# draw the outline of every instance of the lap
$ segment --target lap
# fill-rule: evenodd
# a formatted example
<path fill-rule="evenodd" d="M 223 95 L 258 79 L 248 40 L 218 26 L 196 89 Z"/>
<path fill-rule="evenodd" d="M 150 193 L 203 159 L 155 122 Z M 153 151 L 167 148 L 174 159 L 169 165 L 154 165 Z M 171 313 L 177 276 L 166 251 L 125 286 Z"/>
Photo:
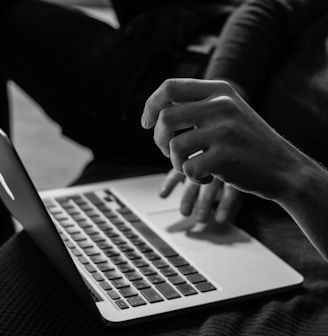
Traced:
<path fill-rule="evenodd" d="M 254 235 L 304 275 L 305 281 L 303 288 L 288 292 L 205 310 L 190 314 L 147 323 L 136 326 L 117 329 L 102 327 L 79 301 L 72 291 L 24 232 L 13 237 L 0 251 L 0 334 L 19 335 L 129 335 L 255 335 L 325 335 L 328 327 L 328 289 L 326 285 L 328 278 L 328 267 L 297 227 L 287 216 L 277 214 L 276 210 L 257 204 L 255 212 L 249 212 L 249 218 L 252 225 L 248 227 Z"/>

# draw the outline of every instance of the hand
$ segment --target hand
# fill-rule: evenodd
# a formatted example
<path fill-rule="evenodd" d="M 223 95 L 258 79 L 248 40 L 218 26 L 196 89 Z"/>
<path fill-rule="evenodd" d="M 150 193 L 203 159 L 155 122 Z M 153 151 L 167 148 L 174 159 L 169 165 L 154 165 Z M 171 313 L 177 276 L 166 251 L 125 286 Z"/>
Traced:
<path fill-rule="evenodd" d="M 160 192 L 160 196 L 164 198 L 169 196 L 178 183 L 183 182 L 185 183 L 184 193 L 182 199 L 181 198 L 180 210 L 183 215 L 188 216 L 193 213 L 198 222 L 206 222 L 214 212 L 214 218 L 217 223 L 222 224 L 233 222 L 240 209 L 242 202 L 242 193 L 241 193 L 230 185 L 223 183 L 217 179 L 213 179 L 211 183 L 204 185 L 196 184 L 179 172 L 174 169 L 171 169 L 165 179 L 161 186 Z"/>
<path fill-rule="evenodd" d="M 263 197 L 273 199 L 282 194 L 287 184 L 285 178 L 292 176 L 293 167 L 297 164 L 297 150 L 272 129 L 236 92 L 227 82 L 186 79 L 171 79 L 162 84 L 147 101 L 142 118 L 144 128 L 154 127 L 154 141 L 166 156 L 170 157 L 173 167 L 187 176 L 196 183 L 208 183 L 215 177 L 234 186 L 239 190 L 253 193 Z"/>

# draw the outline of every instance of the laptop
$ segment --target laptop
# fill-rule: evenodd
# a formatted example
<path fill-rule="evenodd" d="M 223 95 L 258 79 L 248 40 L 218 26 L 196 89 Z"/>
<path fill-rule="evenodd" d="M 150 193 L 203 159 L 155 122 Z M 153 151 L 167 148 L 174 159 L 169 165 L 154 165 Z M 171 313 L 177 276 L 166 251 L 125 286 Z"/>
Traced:
<path fill-rule="evenodd" d="M 183 190 L 182 186 L 178 187 L 168 199 L 159 199 L 158 188 L 165 175 L 152 175 L 40 192 L 36 191 L 14 148 L 5 134 L 0 131 L 0 195 L 2 200 L 35 243 L 54 265 L 85 305 L 105 324 L 111 326 L 120 326 L 224 304 L 287 290 L 301 285 L 304 279 L 301 275 L 250 235 L 232 225 L 220 231 L 215 223 L 199 224 L 191 217 L 183 217 L 178 210 Z"/>

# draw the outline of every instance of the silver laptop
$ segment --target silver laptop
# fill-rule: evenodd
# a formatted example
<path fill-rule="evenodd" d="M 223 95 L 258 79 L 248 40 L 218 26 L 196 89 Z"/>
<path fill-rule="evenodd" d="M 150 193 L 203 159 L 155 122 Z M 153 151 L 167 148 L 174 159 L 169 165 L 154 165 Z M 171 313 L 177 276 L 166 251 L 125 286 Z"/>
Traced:
<path fill-rule="evenodd" d="M 233 226 L 218 230 L 216 223 L 201 224 L 195 222 L 193 218 L 184 218 L 178 210 L 183 188 L 177 188 L 167 200 L 159 199 L 158 188 L 165 175 L 155 175 L 66 188 L 42 192 L 38 195 L 13 147 L 5 134 L 0 133 L 0 196 L 15 218 L 54 265 L 89 309 L 108 325 L 119 326 L 212 306 L 225 304 L 252 297 L 274 293 L 299 286 L 304 278 L 259 242 L 245 232 Z"/>

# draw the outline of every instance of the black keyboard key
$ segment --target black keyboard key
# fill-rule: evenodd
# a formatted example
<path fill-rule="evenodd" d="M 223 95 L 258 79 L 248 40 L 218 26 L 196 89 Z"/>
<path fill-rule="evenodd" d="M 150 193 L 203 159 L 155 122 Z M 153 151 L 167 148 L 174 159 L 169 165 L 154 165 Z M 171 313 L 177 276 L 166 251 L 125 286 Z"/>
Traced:
<path fill-rule="evenodd" d="M 77 223 L 82 229 L 91 228 L 94 226 L 89 222 L 86 220 L 82 220 L 84 221 L 77 222 Z"/>
<path fill-rule="evenodd" d="M 82 254 L 80 250 L 76 248 L 72 248 L 71 250 L 74 255 L 78 257 L 81 256 L 82 256 Z"/>
<path fill-rule="evenodd" d="M 142 245 L 137 246 L 138 250 L 142 253 L 147 253 L 154 252 L 153 249 L 151 249 L 148 245 L 144 244 Z"/>
<path fill-rule="evenodd" d="M 73 215 L 72 217 L 74 221 L 80 223 L 78 222 L 82 222 L 86 221 L 86 218 L 81 215 Z"/>
<path fill-rule="evenodd" d="M 104 274 L 108 280 L 114 280 L 122 278 L 121 274 L 118 272 L 114 270 L 112 271 L 108 271 L 104 273 Z"/>
<path fill-rule="evenodd" d="M 95 193 L 91 192 L 87 193 L 84 194 L 84 195 L 89 201 L 95 205 L 100 206 L 100 205 L 104 205 L 104 203 Z"/>
<path fill-rule="evenodd" d="M 80 262 L 81 263 L 85 265 L 85 264 L 89 264 L 89 261 L 86 257 L 82 256 L 80 257 L 78 257 L 78 259 Z"/>
<path fill-rule="evenodd" d="M 105 250 L 103 251 L 106 255 L 106 256 L 110 257 L 110 258 L 115 256 L 119 256 L 120 254 L 119 252 L 113 249 L 109 250 Z"/>
<path fill-rule="evenodd" d="M 138 293 L 133 287 L 129 286 L 130 287 L 121 288 L 119 291 L 121 295 L 125 298 L 126 298 L 138 295 Z"/>
<path fill-rule="evenodd" d="M 124 309 L 125 309 L 129 308 L 128 304 L 123 300 L 119 299 L 121 300 L 116 300 L 115 302 L 118 307 L 123 310 Z"/>
<path fill-rule="evenodd" d="M 147 280 L 143 279 L 139 279 L 141 280 L 137 280 L 132 282 L 135 287 L 139 290 L 141 290 L 146 288 L 150 288 L 151 287 L 150 283 Z"/>
<path fill-rule="evenodd" d="M 89 237 L 93 240 L 93 241 L 98 243 L 99 242 L 104 242 L 105 240 L 106 239 L 102 236 L 100 235 L 96 235 L 96 234 Z"/>
<path fill-rule="evenodd" d="M 94 272 L 96 273 L 92 273 L 93 278 L 98 281 L 103 281 L 104 279 L 102 275 L 98 273 Z"/>
<path fill-rule="evenodd" d="M 73 227 L 66 227 L 65 230 L 70 234 L 76 234 L 81 233 L 81 230 L 79 228 Z"/>
<path fill-rule="evenodd" d="M 119 218 L 110 210 L 106 210 L 108 211 L 104 211 L 103 214 L 106 218 L 110 219 Z"/>
<path fill-rule="evenodd" d="M 126 242 L 126 241 L 120 237 L 113 237 L 112 239 L 111 237 L 111 242 L 112 240 L 113 244 L 118 245 L 127 243 Z"/>
<path fill-rule="evenodd" d="M 195 287 L 201 292 L 206 292 L 216 290 L 216 287 L 215 286 L 208 282 L 203 282 L 195 284 Z"/>
<path fill-rule="evenodd" d="M 124 279 L 117 279 L 112 281 L 112 284 L 115 288 L 120 289 L 126 287 L 130 287 L 130 286 L 129 282 Z"/>
<path fill-rule="evenodd" d="M 165 268 L 161 268 L 160 271 L 165 277 L 174 276 L 172 275 L 177 275 L 177 273 L 173 268 L 169 267 Z"/>
<path fill-rule="evenodd" d="M 120 219 L 116 217 L 117 218 L 112 217 L 108 219 L 110 220 L 110 221 L 113 225 L 124 224 L 124 222 Z"/>
<path fill-rule="evenodd" d="M 125 243 L 126 244 L 118 245 L 118 249 L 120 249 L 123 253 L 132 252 L 134 251 L 134 248 L 129 245 Z"/>
<path fill-rule="evenodd" d="M 190 266 L 183 266 L 179 268 L 179 272 L 184 275 L 195 274 L 193 273 L 198 273 L 196 269 L 193 267 L 189 265 Z"/>
<path fill-rule="evenodd" d="M 117 300 L 121 298 L 115 290 L 111 289 L 106 292 L 109 297 L 113 300 Z"/>
<path fill-rule="evenodd" d="M 123 215 L 124 214 L 130 214 L 132 213 L 130 209 L 126 207 L 121 207 L 121 208 L 117 210 L 117 212 Z"/>
<path fill-rule="evenodd" d="M 106 222 L 105 223 L 99 224 L 97 224 L 98 228 L 100 228 L 102 230 L 111 229 L 110 225 Z"/>
<path fill-rule="evenodd" d="M 136 216 L 136 215 L 131 212 L 132 213 L 121 214 L 125 219 L 126 220 L 131 223 L 138 221 L 140 221 L 140 218 Z"/>
<path fill-rule="evenodd" d="M 148 252 L 143 255 L 147 258 L 147 259 L 151 261 L 153 260 L 160 259 L 160 256 L 156 253 L 152 252 Z"/>
<path fill-rule="evenodd" d="M 179 275 L 175 275 L 177 276 L 172 276 L 168 277 L 168 280 L 174 285 L 176 285 L 186 283 L 186 280 L 182 277 Z"/>
<path fill-rule="evenodd" d="M 104 290 L 111 290 L 112 288 L 112 287 L 108 282 L 104 281 L 100 281 L 99 284 Z"/>
<path fill-rule="evenodd" d="M 161 269 L 159 268 L 164 268 L 169 266 L 169 264 L 168 264 L 162 259 L 156 259 L 158 260 L 153 260 L 152 262 L 155 267 Z"/>
<path fill-rule="evenodd" d="M 178 267 L 187 266 L 190 264 L 187 261 L 180 256 L 176 256 L 168 258 L 169 261 L 173 266 Z"/>
<path fill-rule="evenodd" d="M 133 261 L 134 263 L 136 259 L 140 259 L 141 257 L 141 255 L 134 251 L 127 251 L 125 254 L 125 255 L 128 259 Z"/>
<path fill-rule="evenodd" d="M 103 224 L 107 224 L 107 223 L 104 219 L 100 218 L 93 218 L 93 222 L 98 226 Z"/>
<path fill-rule="evenodd" d="M 101 255 L 99 256 L 91 256 L 90 259 L 91 259 L 93 263 L 97 264 L 101 263 L 105 263 L 108 262 L 108 259 L 105 257 Z"/>
<path fill-rule="evenodd" d="M 128 262 L 127 261 L 124 257 L 120 256 L 114 256 L 112 257 L 111 258 L 111 262 L 116 265 L 124 264 Z"/>
<path fill-rule="evenodd" d="M 161 276 L 159 274 L 156 274 L 148 276 L 148 280 L 153 284 L 156 284 L 165 282 L 165 279 Z"/>
<path fill-rule="evenodd" d="M 157 272 L 154 268 L 150 266 L 148 266 L 140 268 L 141 273 L 146 276 L 153 275 L 153 274 L 157 274 Z"/>
<path fill-rule="evenodd" d="M 70 249 L 71 249 L 75 248 L 75 244 L 72 242 L 68 240 L 68 237 L 65 242 L 65 246 Z M 63 237 L 62 239 L 64 240 Z"/>
<path fill-rule="evenodd" d="M 93 228 L 87 228 L 84 230 L 86 234 L 90 236 L 91 235 L 95 234 L 99 234 L 99 231 Z"/>
<path fill-rule="evenodd" d="M 142 277 L 139 272 L 135 271 L 133 271 L 125 273 L 125 277 L 130 281 L 134 281 L 142 279 Z"/>
<path fill-rule="evenodd" d="M 138 295 L 137 296 L 133 296 L 127 299 L 128 303 L 133 307 L 137 307 L 140 306 L 147 304 L 146 303 L 144 299 Z"/>
<path fill-rule="evenodd" d="M 145 267 L 145 266 L 149 266 L 149 262 L 148 264 L 144 259 L 138 258 L 140 259 L 133 259 L 132 261 L 134 265 L 138 268 Z"/>
<path fill-rule="evenodd" d="M 124 223 L 120 224 L 117 224 L 116 227 L 118 230 L 122 232 L 127 231 L 131 231 L 129 227 Z"/>
<path fill-rule="evenodd" d="M 85 254 L 88 256 L 93 256 L 100 255 L 100 253 L 98 249 L 94 247 L 90 247 L 92 248 L 88 248 L 84 249 Z"/>
<path fill-rule="evenodd" d="M 167 257 L 176 256 L 177 254 L 168 244 L 148 227 L 144 222 L 140 221 L 137 221 L 132 224 L 135 229 L 139 232 L 140 232 L 142 236 L 146 238 L 146 240 L 158 250 L 163 256 Z"/>
<path fill-rule="evenodd" d="M 181 297 L 181 296 L 172 286 L 167 283 L 163 283 L 156 285 L 156 289 L 160 291 L 160 292 L 165 298 L 169 300 L 174 299 Z"/>
<path fill-rule="evenodd" d="M 134 270 L 134 267 L 128 264 L 121 264 L 116 267 L 123 273 L 129 272 Z"/>
<path fill-rule="evenodd" d="M 198 273 L 194 273 L 196 274 L 187 275 L 186 278 L 193 284 L 207 281 L 205 277 L 202 275 Z"/>
<path fill-rule="evenodd" d="M 193 287 L 186 283 L 184 284 L 180 284 L 175 287 L 185 296 L 188 296 L 197 294 L 198 293 Z"/>
<path fill-rule="evenodd" d="M 131 239 L 138 237 L 132 230 L 127 231 L 121 232 L 124 234 L 126 238 Z"/>
<path fill-rule="evenodd" d="M 108 263 L 101 263 L 97 265 L 98 269 L 103 272 L 113 270 L 115 269 L 111 264 L 107 262 Z"/>
<path fill-rule="evenodd" d="M 73 254 L 77 257 L 79 257 L 83 254 L 82 253 L 79 249 L 75 248 L 72 248 L 71 250 Z"/>
<path fill-rule="evenodd" d="M 71 236 L 73 240 L 79 242 L 77 241 L 82 241 L 86 240 L 86 236 L 84 234 L 78 233 L 76 234 L 72 234 Z"/>
<path fill-rule="evenodd" d="M 164 301 L 164 300 L 161 296 L 156 290 L 152 288 L 147 288 L 149 289 L 144 289 L 140 291 L 144 297 L 145 297 L 148 302 L 152 303 Z"/>
<path fill-rule="evenodd" d="M 108 249 L 112 249 L 113 247 L 114 246 L 107 242 L 98 242 L 97 244 L 99 248 L 104 250 Z"/>
<path fill-rule="evenodd" d="M 137 246 L 141 246 L 146 245 L 144 241 L 138 237 L 137 238 L 133 238 L 129 241 L 134 245 Z"/>
<path fill-rule="evenodd" d="M 60 222 L 60 224 L 62 227 L 66 229 L 67 228 L 76 226 L 75 225 L 75 223 L 71 221 L 67 220 L 68 221 L 64 221 Z"/>
<path fill-rule="evenodd" d="M 84 249 L 93 247 L 94 245 L 90 242 L 86 240 L 84 241 L 80 241 L 76 243 L 78 244 L 80 248 Z"/>
<path fill-rule="evenodd" d="M 114 230 L 111 229 L 109 230 L 104 231 L 105 235 L 111 239 L 116 237 L 120 237 L 119 236 Z"/>
<path fill-rule="evenodd" d="M 87 264 L 86 266 L 85 264 L 85 267 L 88 271 L 90 273 L 96 272 L 96 268 L 92 265 L 91 264 Z"/>

